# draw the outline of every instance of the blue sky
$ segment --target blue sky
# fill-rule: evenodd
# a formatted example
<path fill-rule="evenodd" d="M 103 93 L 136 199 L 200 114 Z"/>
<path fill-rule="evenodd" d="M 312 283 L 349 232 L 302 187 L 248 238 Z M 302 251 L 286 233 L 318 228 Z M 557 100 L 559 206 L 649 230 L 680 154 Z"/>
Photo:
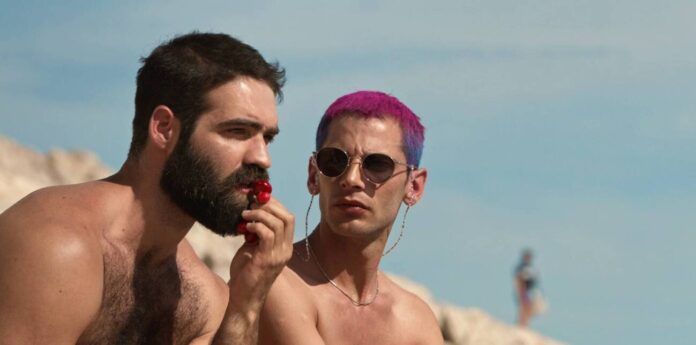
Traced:
<path fill-rule="evenodd" d="M 0 0 L 0 133 L 36 149 L 73 148 L 94 151 L 110 166 L 118 169 L 128 150 L 137 61 L 164 40 L 193 29 L 229 33 L 257 47 L 268 59 L 277 60 L 288 70 L 284 101 L 279 108 L 282 133 L 272 147 L 274 192 L 301 219 L 309 199 L 303 184 L 307 158 L 312 149 L 314 129 L 323 110 L 335 97 L 359 89 L 379 89 L 397 96 L 419 114 L 427 128 L 423 165 L 431 171 L 424 200 L 410 212 L 405 237 L 397 250 L 384 259 L 383 268 L 426 284 L 440 300 L 484 309 L 498 318 L 512 323 L 511 271 L 523 246 L 534 247 L 551 309 L 534 323 L 535 328 L 552 337 L 574 344 L 696 344 L 696 270 L 695 233 L 696 178 L 696 44 L 695 3 L 687 1 L 360 1 L 308 2 L 255 1 L 239 4 L 229 1 L 24 2 Z"/>

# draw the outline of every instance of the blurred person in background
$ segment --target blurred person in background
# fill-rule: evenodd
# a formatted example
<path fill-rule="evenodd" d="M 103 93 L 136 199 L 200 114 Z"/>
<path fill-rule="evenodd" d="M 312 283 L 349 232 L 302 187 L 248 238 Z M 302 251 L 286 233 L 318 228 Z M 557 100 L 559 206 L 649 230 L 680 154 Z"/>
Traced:
<path fill-rule="evenodd" d="M 541 293 L 539 277 L 538 271 L 533 267 L 533 253 L 531 249 L 523 249 L 519 262 L 514 271 L 516 300 L 518 305 L 518 315 L 517 324 L 521 327 L 528 327 L 530 321 L 533 316 L 544 312 L 546 308 L 545 301 Z"/>

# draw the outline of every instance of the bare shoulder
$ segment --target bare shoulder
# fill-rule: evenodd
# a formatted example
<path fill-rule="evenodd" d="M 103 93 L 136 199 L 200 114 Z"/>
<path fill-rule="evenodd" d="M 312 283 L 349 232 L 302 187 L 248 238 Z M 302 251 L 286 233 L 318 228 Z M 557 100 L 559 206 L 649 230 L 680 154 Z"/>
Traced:
<path fill-rule="evenodd" d="M 383 272 L 381 272 L 384 279 L 380 282 L 384 285 L 384 290 L 388 290 L 391 295 L 395 298 L 395 306 L 402 308 L 407 308 L 412 312 L 418 312 L 415 314 L 424 315 L 434 315 L 432 311 L 425 301 L 415 294 L 407 290 Z"/>
<path fill-rule="evenodd" d="M 218 301 L 222 299 L 223 309 L 226 305 L 228 296 L 228 287 L 225 281 L 206 266 L 204 262 L 200 259 L 187 239 L 183 239 L 179 245 L 180 256 L 178 260 L 181 264 L 182 269 L 190 278 L 194 278 L 197 283 L 197 287 L 204 292 L 206 299 Z"/>
<path fill-rule="evenodd" d="M 312 280 L 303 273 L 306 263 L 296 253 L 274 282 L 267 296 L 261 315 L 259 327 L 259 345 L 323 344 L 321 337 L 316 327 L 318 320 L 318 308 L 310 287 Z"/>
<path fill-rule="evenodd" d="M 115 207 L 123 204 L 119 202 L 118 190 L 123 189 L 112 183 L 101 181 L 93 181 L 85 183 L 72 185 L 54 186 L 40 189 L 29 194 L 13 205 L 0 215 L 3 219 L 30 225 L 57 224 L 80 231 L 85 228 L 92 228 L 96 221 L 100 221 Z"/>
<path fill-rule="evenodd" d="M 18 255 L 26 256 L 25 250 L 45 250 L 46 257 L 39 256 L 32 259 L 46 262 L 48 258 L 56 260 L 61 259 L 69 260 L 74 258 L 87 259 L 85 258 L 98 259 L 91 262 L 102 263 L 101 233 L 95 230 L 96 219 L 93 201 L 83 197 L 83 202 L 77 202 L 90 186 L 60 186 L 41 189 L 30 194 L 0 214 L 0 245 L 9 251 L 14 252 Z"/>
<path fill-rule="evenodd" d="M 316 308 L 310 287 L 313 280 L 304 273 L 305 271 L 306 262 L 295 253 L 285 268 L 281 272 L 275 281 L 269 293 L 269 298 L 273 298 L 270 303 L 277 302 L 285 305 L 292 304 L 294 308 L 299 308 L 306 312 L 314 310 L 316 314 Z"/>
<path fill-rule="evenodd" d="M 385 274 L 381 274 L 384 279 L 384 288 L 391 298 L 393 305 L 394 313 L 404 326 L 404 330 L 413 333 L 414 337 L 421 338 L 421 344 L 441 344 L 444 342 L 439 325 L 434 313 L 428 304 L 418 296 L 402 287 L 391 279 Z"/>
<path fill-rule="evenodd" d="M 0 308 L 0 339 L 10 334 L 15 338 L 28 337 L 38 342 L 53 337 L 57 340 L 63 339 L 76 341 L 80 333 L 98 313 L 101 302 L 103 283 L 103 256 L 98 236 L 88 229 L 88 225 L 67 200 L 71 192 L 69 187 L 53 187 L 32 193 L 0 215 L 0 294 L 3 298 Z"/>
<path fill-rule="evenodd" d="M 205 315 L 200 315 L 206 319 L 204 328 L 202 332 L 202 337 L 207 340 L 202 342 L 206 344 L 208 338 L 212 340 L 215 332 L 222 322 L 228 302 L 229 292 L 226 282 L 220 277 L 209 269 L 201 259 L 197 255 L 188 241 L 185 238 L 179 245 L 179 256 L 177 259 L 183 274 L 187 281 L 192 282 L 197 293 Z"/>

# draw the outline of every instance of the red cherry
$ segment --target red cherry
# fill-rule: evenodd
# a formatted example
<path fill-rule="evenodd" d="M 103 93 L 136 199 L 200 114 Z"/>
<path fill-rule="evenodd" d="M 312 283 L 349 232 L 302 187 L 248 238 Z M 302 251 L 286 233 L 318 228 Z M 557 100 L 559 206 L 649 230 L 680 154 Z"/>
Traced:
<path fill-rule="evenodd" d="M 245 241 L 247 243 L 253 244 L 258 242 L 259 240 L 258 236 L 256 234 L 252 233 L 244 233 Z"/>
<path fill-rule="evenodd" d="M 257 200 L 260 205 L 266 204 L 270 199 L 271 198 L 271 194 L 267 192 L 261 192 L 257 194 L 256 197 Z"/>
<path fill-rule="evenodd" d="M 236 229 L 237 234 L 248 234 L 247 223 L 246 221 L 242 221 L 237 224 Z"/>
<path fill-rule="evenodd" d="M 265 192 L 270 194 L 272 191 L 272 187 L 269 181 L 267 180 L 259 180 L 257 181 L 256 181 L 254 186 L 255 192 L 256 193 L 258 194 L 262 192 Z"/>

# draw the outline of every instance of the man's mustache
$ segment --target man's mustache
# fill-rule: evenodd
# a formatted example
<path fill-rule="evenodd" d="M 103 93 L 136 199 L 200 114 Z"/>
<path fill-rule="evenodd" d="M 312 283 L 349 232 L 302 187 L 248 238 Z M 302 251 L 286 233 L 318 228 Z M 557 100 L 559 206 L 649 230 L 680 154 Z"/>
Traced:
<path fill-rule="evenodd" d="M 238 188 L 251 186 L 255 182 L 262 179 L 268 180 L 269 176 L 267 170 L 255 165 L 245 165 L 223 180 L 221 190 L 227 191 Z"/>

